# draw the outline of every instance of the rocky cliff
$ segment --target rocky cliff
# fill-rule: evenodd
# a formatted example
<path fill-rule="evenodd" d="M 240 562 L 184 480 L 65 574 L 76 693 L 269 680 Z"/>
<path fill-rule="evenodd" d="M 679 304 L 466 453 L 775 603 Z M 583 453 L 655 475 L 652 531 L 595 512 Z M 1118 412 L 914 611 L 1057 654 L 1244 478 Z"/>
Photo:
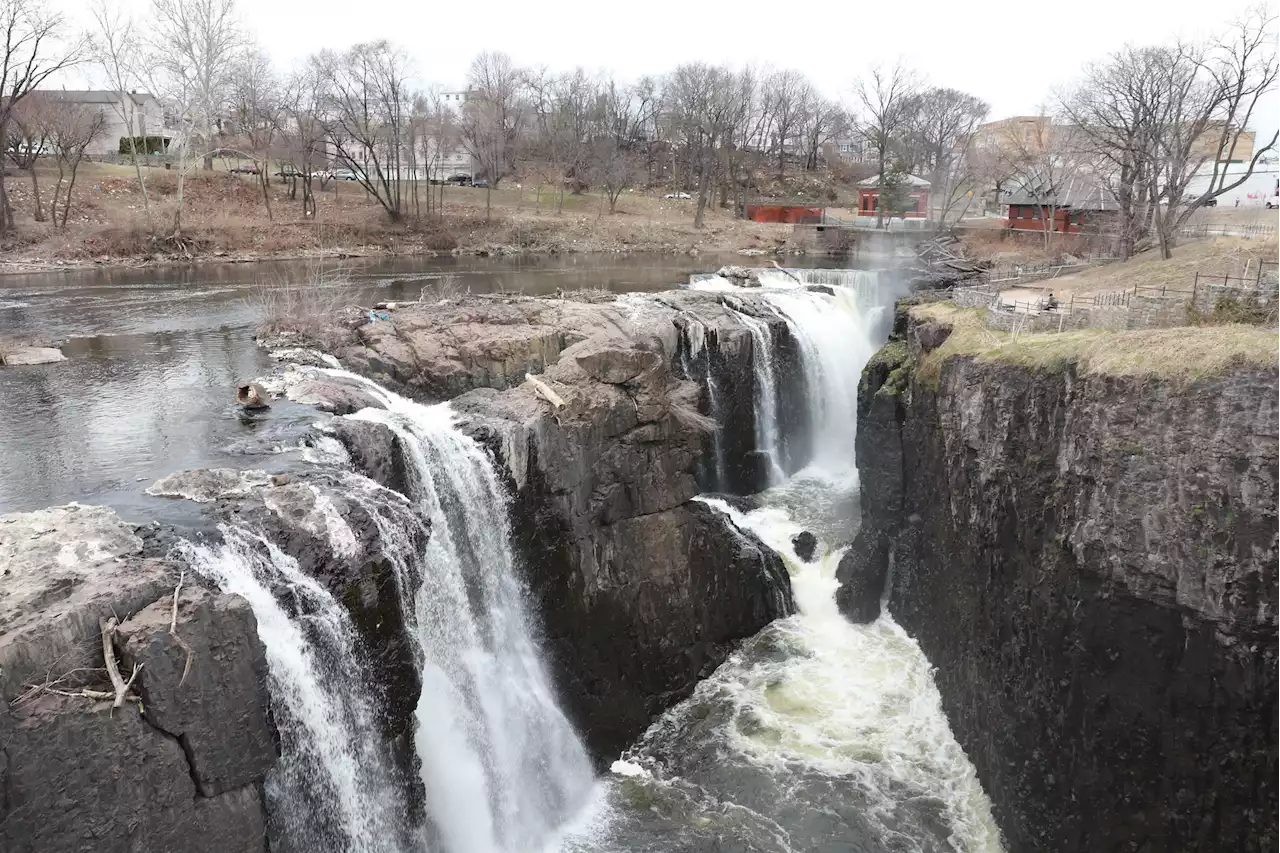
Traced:
<path fill-rule="evenodd" d="M 252 611 L 243 600 L 205 589 L 189 577 L 174 597 L 182 571 L 172 562 L 149 555 L 136 530 L 102 507 L 74 505 L 0 517 L 0 692 L 0 849 L 14 853 L 58 853 L 62 851 L 199 851 L 203 853 L 248 853 L 266 850 L 262 783 L 277 758 L 266 693 L 266 666 Z M 126 679 L 138 667 L 128 701 L 118 708 L 100 694 L 110 691 L 99 619 L 120 621 L 110 649 Z"/>
<path fill-rule="evenodd" d="M 967 315 L 933 306 L 901 316 L 896 338 L 864 371 L 858 435 L 864 521 L 854 546 L 841 566 L 841 606 L 855 619 L 875 617 L 882 580 L 890 575 L 890 608 L 932 661 L 948 716 L 992 800 L 1011 853 L 1051 850 L 1274 850 L 1277 840 L 1277 379 L 1275 332 L 1228 329 L 1180 329 L 1110 335 L 1030 336 L 1016 344 L 969 329 Z"/>
<path fill-rule="evenodd" d="M 357 325 L 337 354 L 343 363 L 413 397 L 430 401 L 452 397 L 470 432 L 489 446 L 506 470 L 514 497 L 513 522 L 531 591 L 539 602 L 545 647 L 569 709 L 598 757 L 611 757 L 631 742 L 659 712 L 689 694 L 697 682 L 724 659 L 732 645 L 792 609 L 788 577 L 779 558 L 753 539 L 731 536 L 721 514 L 692 499 L 701 486 L 751 486 L 759 471 L 726 465 L 721 484 L 704 463 L 719 444 L 726 458 L 741 459 L 754 444 L 753 337 L 734 311 L 755 311 L 775 328 L 780 370 L 800 370 L 788 355 L 785 323 L 750 299 L 731 304 L 716 294 L 682 292 L 660 296 L 578 300 L 474 297 L 391 309 L 390 318 Z M 710 377 L 731 409 L 715 412 L 705 391 Z"/>

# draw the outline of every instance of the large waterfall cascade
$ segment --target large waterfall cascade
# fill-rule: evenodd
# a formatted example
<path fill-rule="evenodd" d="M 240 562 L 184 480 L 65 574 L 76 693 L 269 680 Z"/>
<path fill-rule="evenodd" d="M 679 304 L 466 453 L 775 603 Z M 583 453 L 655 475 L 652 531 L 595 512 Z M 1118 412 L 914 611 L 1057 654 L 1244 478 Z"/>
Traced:
<path fill-rule="evenodd" d="M 970 763 L 949 729 L 928 660 L 887 609 L 872 625 L 853 625 L 837 611 L 835 569 L 857 525 L 857 475 L 854 456 L 857 391 L 861 370 L 885 335 L 885 310 L 860 291 L 874 274 L 851 271 L 803 271 L 799 285 L 787 272 L 765 272 L 762 288 L 741 289 L 718 277 L 698 277 L 690 286 L 761 297 L 785 323 L 799 344 L 807 390 L 812 458 L 807 466 L 759 495 L 760 508 L 745 513 L 716 498 L 703 499 L 780 554 L 788 567 L 798 613 L 765 628 L 700 685 L 692 696 L 663 715 L 614 769 L 615 799 L 625 804 L 640 798 L 660 820 L 616 805 L 611 831 L 585 839 L 573 850 L 644 849 L 649 837 L 673 849 L 698 850 L 729 834 L 748 849 L 792 853 L 814 849 L 888 849 L 924 852 L 999 853 L 1003 847 L 989 802 Z M 756 395 L 758 449 L 777 452 L 776 393 Z M 811 562 L 795 555 L 792 539 L 804 530 L 816 534 L 820 544 Z M 768 324 L 743 316 L 758 351 L 768 345 Z M 757 360 L 757 383 L 777 381 Z M 810 291 L 804 284 L 825 284 L 833 293 Z"/>
<path fill-rule="evenodd" d="M 820 848 L 999 853 L 1001 840 L 973 768 L 950 733 L 927 660 L 887 611 L 872 625 L 854 626 L 837 613 L 835 567 L 856 526 L 855 400 L 861 370 L 883 336 L 884 310 L 872 305 L 873 274 L 804 270 L 799 285 L 788 272 L 768 271 L 764 287 L 740 291 L 760 298 L 796 341 L 806 389 L 809 464 L 789 477 L 781 469 L 780 381 L 770 320 L 738 312 L 753 341 L 757 449 L 775 462 L 760 508 L 746 514 L 709 498 L 737 530 L 752 534 L 784 557 L 799 613 L 768 627 L 736 652 L 686 700 L 664 714 L 604 780 L 595 780 L 584 748 L 559 706 L 536 647 L 510 540 L 507 497 L 487 451 L 457 428 L 450 405 L 423 406 L 339 368 L 320 370 L 373 396 L 382 405 L 347 417 L 381 424 L 393 431 L 407 455 L 408 496 L 401 496 L 347 471 L 343 494 L 376 521 L 383 555 L 395 573 L 402 613 L 423 684 L 415 715 L 416 764 L 425 796 L 426 824 L 411 826 L 404 784 L 382 738 L 349 615 L 333 596 L 269 541 L 247 528 L 225 527 L 222 544 L 186 546 L 192 566 L 252 604 L 267 651 L 273 703 L 284 754 L 268 785 L 274 831 L 287 838 L 286 849 L 366 853 L 516 853 L 717 849 L 725 839 L 746 849 L 791 853 Z M 310 528 L 328 537 L 336 554 L 352 547 L 355 537 L 335 507 L 318 496 Z M 794 556 L 790 539 L 804 529 L 816 534 L 821 545 L 811 563 Z M 691 316 L 689 358 L 706 348 L 705 327 Z M 709 370 L 704 383 L 713 412 L 724 402 Z M 731 292 L 731 283 L 703 278 L 692 285 Z M 724 474 L 724 447 L 713 442 L 715 468 Z M 430 537 L 413 536 L 413 524 L 430 525 Z"/>
<path fill-rule="evenodd" d="M 421 674 L 422 687 L 416 711 L 415 743 L 429 826 L 408 826 L 408 807 L 374 719 L 373 689 L 359 677 L 363 670 L 349 615 L 327 590 L 299 570 L 296 561 L 250 530 L 224 526 L 222 545 L 186 547 L 191 564 L 226 591 L 243 595 L 254 609 L 269 662 L 273 706 L 282 734 L 282 759 L 271 779 L 273 826 L 293 849 L 366 853 L 503 853 L 542 849 L 591 798 L 594 779 L 586 749 L 560 708 L 534 643 L 510 539 L 507 499 L 490 457 L 480 445 L 457 429 L 449 405 L 421 406 L 348 371 L 324 369 L 330 375 L 361 386 L 387 408 L 364 410 L 351 417 L 383 424 L 395 432 L 409 460 L 411 512 L 384 497 L 395 494 L 356 474 L 345 474 L 344 496 L 360 504 L 377 524 L 382 554 L 395 570 L 405 624 Z M 314 529 L 328 536 L 336 554 L 350 548 L 356 539 L 334 507 L 318 495 Z M 431 525 L 424 554 L 414 549 L 410 527 L 423 519 Z"/>

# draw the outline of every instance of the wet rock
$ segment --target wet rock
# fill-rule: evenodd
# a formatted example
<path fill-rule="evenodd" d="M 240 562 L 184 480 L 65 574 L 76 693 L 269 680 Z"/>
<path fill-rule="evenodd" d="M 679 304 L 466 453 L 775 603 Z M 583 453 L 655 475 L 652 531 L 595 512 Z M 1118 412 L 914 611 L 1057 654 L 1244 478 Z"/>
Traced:
<path fill-rule="evenodd" d="M 613 346 L 595 345 L 585 349 L 576 348 L 574 358 L 578 365 L 592 378 L 605 383 L 619 385 L 635 379 L 645 372 L 653 369 L 663 362 L 659 354 L 651 351 Z"/>
<path fill-rule="evenodd" d="M 102 667 L 98 619 L 134 613 L 171 590 L 177 576 L 165 562 L 141 558 L 143 541 L 108 508 L 71 504 L 44 510 L 0 516 L 0 689 L 6 702 L 23 693 L 28 682 L 45 682 L 51 666 L 59 667 L 53 678 L 69 675 L 71 687 L 83 686 Z"/>
<path fill-rule="evenodd" d="M 350 414 L 365 408 L 383 408 L 382 404 L 361 386 L 335 378 L 313 377 L 290 385 L 285 389 L 289 399 L 302 404 L 313 405 L 322 410 L 338 415 Z"/>
<path fill-rule="evenodd" d="M 805 286 L 805 289 L 811 292 L 820 293 L 830 296 L 835 296 L 835 290 L 833 287 L 826 285 L 821 285 L 811 284 Z"/>
<path fill-rule="evenodd" d="M 175 650 L 169 633 L 173 592 L 180 568 L 146 555 L 154 550 L 107 508 L 73 505 L 0 517 L 0 767 L 0 849 L 17 853 L 83 853 L 88 838 L 95 851 L 167 850 L 174 843 L 197 853 L 265 852 L 262 782 L 276 759 L 264 688 L 264 656 L 248 606 L 237 598 L 210 593 L 189 573 L 180 601 L 176 629 L 196 653 L 185 683 L 180 676 L 186 657 Z M 105 675 L 99 618 L 124 620 L 114 652 L 127 674 L 135 661 L 147 663 L 133 685 L 146 702 L 127 701 L 122 708 L 82 695 L 64 696 L 29 688 L 38 684 L 77 694 L 80 689 L 111 690 Z"/>
<path fill-rule="evenodd" d="M 802 560 L 807 562 L 812 560 L 817 547 L 817 537 L 809 531 L 805 531 L 792 538 L 792 545 L 797 556 Z"/>
<path fill-rule="evenodd" d="M 385 487 L 404 494 L 408 493 L 407 469 L 404 451 L 392 430 L 383 424 L 347 418 L 335 418 L 328 426 L 334 436 L 347 450 L 354 467 L 366 476 Z"/>
<path fill-rule="evenodd" d="M 740 495 L 714 492 L 703 494 L 704 498 L 720 500 L 742 513 L 747 513 L 760 508 L 761 502 L 757 494 Z"/>
<path fill-rule="evenodd" d="M 37 365 L 60 362 L 66 360 L 60 349 L 51 347 L 26 346 L 0 350 L 0 365 L 10 366 L 29 365 Z"/>
<path fill-rule="evenodd" d="M 716 275 L 726 279 L 739 287 L 760 287 L 761 285 L 758 275 L 758 270 L 753 268 L 735 265 L 728 265 L 717 270 Z"/>
<path fill-rule="evenodd" d="M 136 683 L 148 723 L 182 741 L 200 796 L 209 797 L 248 786 L 264 778 L 276 761 L 274 735 L 268 718 L 267 667 L 262 647 L 257 637 L 256 620 L 247 602 L 236 596 L 217 594 L 186 583 L 179 597 L 177 639 L 169 632 L 173 612 L 171 598 L 154 602 L 120 625 L 123 669 L 130 671 L 135 663 L 143 666 Z"/>
<path fill-rule="evenodd" d="M 1052 371 L 958 357 L 945 360 L 936 379 L 907 378 L 907 393 L 876 392 L 858 414 L 859 461 L 863 511 L 892 510 L 859 532 L 862 554 L 876 571 L 892 557 L 892 613 L 928 655 L 951 728 L 976 767 L 1010 851 L 1151 849 L 1261 851 L 1275 848 L 1280 752 L 1273 720 L 1278 710 L 1277 647 L 1277 371 L 1239 366 L 1189 383 L 1082 372 L 1070 363 Z M 863 454 L 861 442 L 879 432 L 879 454 Z M 930 345 L 913 325 L 903 343 Z M 841 564 L 842 582 L 862 574 Z"/>
<path fill-rule="evenodd" d="M 221 499 L 247 497 L 254 489 L 270 483 L 270 477 L 266 472 L 253 470 L 245 471 L 227 468 L 212 468 L 180 471 L 157 480 L 145 490 L 148 495 L 187 499 L 199 503 L 211 503 Z"/>

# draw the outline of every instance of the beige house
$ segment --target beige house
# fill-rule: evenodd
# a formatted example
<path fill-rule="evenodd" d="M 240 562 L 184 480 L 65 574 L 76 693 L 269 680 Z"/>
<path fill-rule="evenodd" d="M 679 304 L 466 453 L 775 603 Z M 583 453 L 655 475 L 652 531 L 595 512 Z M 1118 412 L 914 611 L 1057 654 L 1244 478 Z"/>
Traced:
<path fill-rule="evenodd" d="M 85 105 L 99 109 L 106 120 L 106 129 L 85 152 L 94 160 L 118 154 L 121 139 L 129 137 L 132 125 L 132 135 L 143 137 L 161 137 L 167 145 L 175 134 L 173 118 L 167 115 L 159 99 L 148 93 L 101 90 L 38 90 L 42 96 L 74 104 Z"/>

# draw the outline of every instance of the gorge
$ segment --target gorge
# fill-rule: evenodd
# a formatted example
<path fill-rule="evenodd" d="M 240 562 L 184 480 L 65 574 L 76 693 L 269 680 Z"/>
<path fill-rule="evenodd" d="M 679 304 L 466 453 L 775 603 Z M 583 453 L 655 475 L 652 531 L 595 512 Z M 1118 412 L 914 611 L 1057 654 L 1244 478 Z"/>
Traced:
<path fill-rule="evenodd" d="M 1067 434 L 1089 464 L 1100 457 L 1073 423 L 1116 407 L 1071 385 L 942 352 L 946 324 L 895 318 L 895 283 L 887 271 L 760 271 L 761 289 L 710 275 L 663 293 L 456 296 L 337 316 L 319 354 L 305 337 L 270 342 L 276 362 L 261 379 L 300 428 L 263 437 L 289 466 L 183 469 L 153 481 L 149 499 L 194 508 L 198 523 L 135 527 L 104 508 L 74 505 L 0 517 L 0 555 L 7 566 L 0 615 L 0 670 L 8 711 L 0 717 L 0 835 L 6 850 L 410 851 L 801 850 L 1019 851 L 1165 842 L 1198 814 L 1202 838 L 1262 839 L 1274 812 L 1275 732 L 1257 757 L 1248 720 L 1275 710 L 1275 370 L 1229 379 L 1199 397 L 1159 390 L 1161 423 L 1185 423 L 1176 469 L 1220 502 L 1185 510 L 1214 559 L 1188 587 L 1194 543 L 1166 570 L 1136 550 L 1111 561 L 1130 573 L 1082 594 L 1058 589 L 1070 572 L 1049 550 L 1094 566 L 1096 543 L 1134 539 L 1087 515 L 1073 530 L 1025 518 L 1073 502 L 1090 507 L 1089 485 L 1119 479 L 1147 507 L 1140 484 L 1164 481 L 1166 452 L 1131 482 L 1105 466 L 1079 473 L 1054 444 Z M 1209 737 L 1225 758 L 1213 773 L 1123 745 L 1116 731 L 1140 720 L 1142 739 Z M 102 684 L 99 617 L 120 617 L 113 649 L 138 698 L 118 708 L 83 693 Z M 1162 802 L 1161 772 L 1181 806 L 1161 809 L 1103 811 L 1092 800 L 1121 777 L 1128 795 Z M 1193 436 L 1211 434 L 1221 448 L 1254 448 L 1198 475 Z M 1130 449 L 1147 440 L 1140 418 L 1103 431 Z M 1186 416 L 1186 399 L 1221 400 L 1211 422 Z M 1102 377 L 1106 393 L 1146 400 L 1144 387 Z M 1161 668 L 1137 652 L 1153 630 Z M 945 356 L 938 386 L 917 365 Z M 1206 804 L 1207 789 L 1227 782 L 1218 805 Z M 814 548 L 803 558 L 794 544 L 807 532 Z M 1132 766 L 1110 777 L 1108 754 Z M 1196 677 L 1221 685 L 1191 696 Z M 1139 511 L 1122 503 L 1116 524 Z"/>

